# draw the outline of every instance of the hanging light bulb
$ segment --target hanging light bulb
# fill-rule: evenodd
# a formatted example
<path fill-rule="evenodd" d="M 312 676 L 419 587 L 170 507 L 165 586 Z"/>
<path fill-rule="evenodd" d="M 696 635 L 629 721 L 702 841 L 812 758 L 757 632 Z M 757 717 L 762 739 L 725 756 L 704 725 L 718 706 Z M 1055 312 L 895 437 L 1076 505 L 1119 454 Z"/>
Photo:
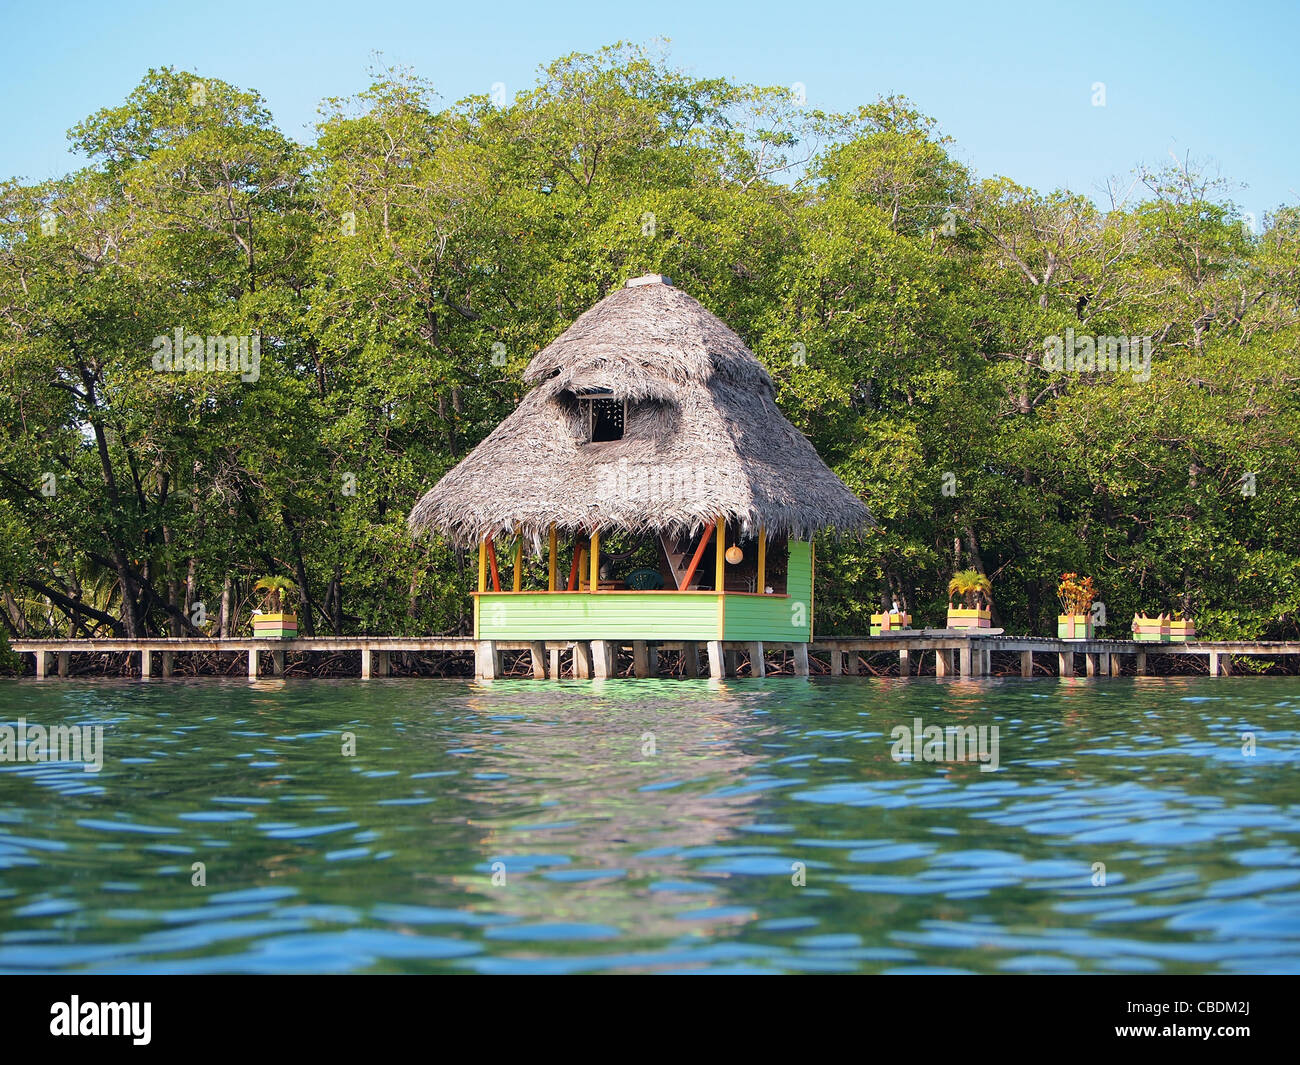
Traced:
<path fill-rule="evenodd" d="M 743 551 L 738 545 L 733 545 L 726 550 L 725 557 L 727 562 L 734 565 L 742 561 L 743 557 Z"/>

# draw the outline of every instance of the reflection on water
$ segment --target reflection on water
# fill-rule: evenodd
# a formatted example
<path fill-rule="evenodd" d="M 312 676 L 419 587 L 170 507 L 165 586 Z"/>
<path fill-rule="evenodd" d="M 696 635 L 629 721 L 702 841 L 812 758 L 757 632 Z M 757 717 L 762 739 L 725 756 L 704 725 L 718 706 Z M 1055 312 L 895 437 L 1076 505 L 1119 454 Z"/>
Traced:
<path fill-rule="evenodd" d="M 0 970 L 219 971 L 1300 971 L 1300 743 L 1296 742 L 1300 693 L 1288 678 L 953 681 L 774 678 L 764 682 L 640 681 L 469 684 L 423 680 L 0 683 L 0 721 L 104 726 L 105 768 L 93 775 L 70 763 L 0 763 Z M 998 726 L 1000 769 L 982 774 L 976 762 L 894 762 L 890 731 L 921 717 L 926 725 Z"/>

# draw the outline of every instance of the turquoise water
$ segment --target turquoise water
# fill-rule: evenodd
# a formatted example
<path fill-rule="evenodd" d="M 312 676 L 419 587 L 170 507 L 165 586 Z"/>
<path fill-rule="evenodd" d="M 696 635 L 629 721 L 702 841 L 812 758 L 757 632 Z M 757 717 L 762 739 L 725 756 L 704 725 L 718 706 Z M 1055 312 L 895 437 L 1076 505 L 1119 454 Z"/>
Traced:
<path fill-rule="evenodd" d="M 433 680 L 309 681 L 0 682 L 0 721 L 104 726 L 104 766 L 98 774 L 71 763 L 0 763 L 0 971 L 259 972 L 679 972 L 1300 972 L 1300 687 L 1293 678 L 932 681 L 928 680 L 497 682 L 489 686 Z M 975 761 L 895 761 L 892 729 L 922 725 L 997 726 L 996 772 Z M 344 754 L 344 732 L 355 735 L 355 754 Z"/>

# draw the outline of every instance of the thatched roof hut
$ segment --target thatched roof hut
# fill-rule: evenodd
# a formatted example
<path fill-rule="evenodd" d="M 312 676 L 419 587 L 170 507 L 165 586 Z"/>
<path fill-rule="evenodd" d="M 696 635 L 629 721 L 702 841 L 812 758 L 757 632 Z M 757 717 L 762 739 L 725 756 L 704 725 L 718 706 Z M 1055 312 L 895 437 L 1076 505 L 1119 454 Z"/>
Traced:
<path fill-rule="evenodd" d="M 523 378 L 533 388 L 502 423 L 418 502 L 408 521 L 413 532 L 436 532 L 464 547 L 520 531 L 539 551 L 551 528 L 577 536 L 594 530 L 683 535 L 723 518 L 745 538 L 765 527 L 767 536 L 806 539 L 823 528 L 851 533 L 873 523 L 866 507 L 821 460 L 812 445 L 777 409 L 771 376 L 733 330 L 694 299 L 657 274 L 632 280 L 592 307 L 532 360 Z"/>

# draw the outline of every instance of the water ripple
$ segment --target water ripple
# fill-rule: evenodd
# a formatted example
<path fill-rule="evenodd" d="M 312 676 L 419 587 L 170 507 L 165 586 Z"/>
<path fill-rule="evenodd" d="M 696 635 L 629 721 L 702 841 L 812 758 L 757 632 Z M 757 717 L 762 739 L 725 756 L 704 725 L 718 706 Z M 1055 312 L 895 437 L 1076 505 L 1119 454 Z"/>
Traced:
<path fill-rule="evenodd" d="M 0 970 L 11 972 L 273 973 L 278 972 L 881 972 L 1300 972 L 1300 702 L 1288 677 L 1085 681 L 786 680 L 752 682 L 496 682 L 490 686 L 436 681 L 165 682 L 0 682 L 6 718 L 105 726 L 104 768 L 93 776 L 72 763 L 0 765 Z M 893 760 L 894 729 L 924 725 L 998 728 L 997 770 L 966 760 Z"/>

